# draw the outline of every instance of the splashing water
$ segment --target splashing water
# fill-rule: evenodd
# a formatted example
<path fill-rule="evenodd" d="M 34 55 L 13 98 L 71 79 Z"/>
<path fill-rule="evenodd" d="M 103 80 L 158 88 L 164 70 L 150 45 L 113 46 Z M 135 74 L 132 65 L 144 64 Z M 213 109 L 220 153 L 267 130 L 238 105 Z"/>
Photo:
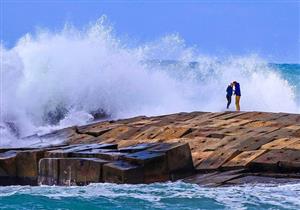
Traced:
<path fill-rule="evenodd" d="M 113 28 L 102 18 L 94 24 L 82 30 L 67 25 L 61 32 L 40 31 L 35 35 L 28 34 L 22 37 L 14 47 L 10 49 L 1 46 L 1 122 L 0 126 L 1 134 L 1 145 L 13 145 L 16 138 L 40 132 L 53 126 L 64 127 L 76 124 L 83 124 L 93 119 L 92 112 L 101 110 L 112 118 L 121 118 L 139 115 L 155 115 L 175 112 L 200 110 L 205 111 L 223 111 L 225 104 L 225 88 L 231 81 L 236 80 L 240 82 L 242 90 L 242 98 L 241 102 L 242 110 L 252 110 L 300 113 L 296 87 L 273 66 L 257 56 L 253 55 L 241 57 L 229 57 L 221 59 L 201 55 L 196 48 L 186 46 L 184 40 L 178 35 L 171 34 L 153 42 L 141 44 L 134 47 L 128 47 L 129 43 L 122 42 L 114 33 Z"/>
<path fill-rule="evenodd" d="M 22 186 L 0 187 L 0 203 L 3 209 L 140 209 L 168 209 L 172 210 L 183 209 L 276 209 L 300 209 L 300 204 L 299 200 L 300 192 L 300 184 L 284 184 L 280 185 L 276 184 L 262 184 L 209 188 L 181 182 L 173 183 L 158 183 L 147 185 L 121 185 L 104 183 L 100 184 L 92 184 L 88 186 L 72 187 L 56 187 L 42 186 L 38 187 Z"/>

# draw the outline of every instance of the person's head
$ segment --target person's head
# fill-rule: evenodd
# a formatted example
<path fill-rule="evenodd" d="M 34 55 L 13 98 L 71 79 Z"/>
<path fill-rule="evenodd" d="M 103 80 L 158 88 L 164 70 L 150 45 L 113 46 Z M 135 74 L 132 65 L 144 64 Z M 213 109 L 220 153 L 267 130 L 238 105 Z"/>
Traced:
<path fill-rule="evenodd" d="M 233 83 L 230 83 L 230 86 L 233 87 Z"/>
<path fill-rule="evenodd" d="M 234 80 L 232 84 L 235 85 L 236 85 L 237 82 L 235 81 Z"/>

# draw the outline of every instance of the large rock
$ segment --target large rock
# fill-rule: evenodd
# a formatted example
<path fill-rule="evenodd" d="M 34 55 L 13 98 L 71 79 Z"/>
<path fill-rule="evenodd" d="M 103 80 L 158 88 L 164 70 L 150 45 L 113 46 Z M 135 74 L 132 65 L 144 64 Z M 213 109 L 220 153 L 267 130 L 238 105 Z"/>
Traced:
<path fill-rule="evenodd" d="M 59 178 L 58 180 L 59 174 L 59 159 L 57 158 L 44 158 L 39 161 L 39 169 L 38 184 L 41 185 L 58 185 L 58 184 Z"/>
<path fill-rule="evenodd" d="M 252 151 L 245 151 L 236 156 L 223 165 L 222 164 L 222 169 L 230 170 L 237 169 L 248 168 L 250 163 L 255 159 L 264 154 L 267 150 L 254 150 Z"/>
<path fill-rule="evenodd" d="M 16 176 L 17 178 L 16 162 L 17 152 L 15 151 L 6 151 L 8 152 L 0 153 L 0 184 L 1 186 L 6 185 L 10 185 L 17 184 L 17 181 Z"/>
<path fill-rule="evenodd" d="M 122 184 L 126 183 L 129 184 L 135 184 L 144 183 L 143 174 L 143 170 L 142 166 L 131 164 L 127 162 L 121 161 L 116 161 L 116 162 L 105 164 L 103 167 L 103 181 L 108 182 Z"/>
<path fill-rule="evenodd" d="M 110 161 L 116 161 L 121 159 L 121 157 L 122 157 L 128 154 L 128 153 L 121 152 L 117 150 L 109 150 L 103 149 L 105 150 L 99 149 L 94 149 L 96 150 L 87 151 L 83 151 L 79 152 L 71 153 L 70 157 L 80 157 L 97 158 L 104 159 Z"/>
<path fill-rule="evenodd" d="M 38 168 L 39 160 L 44 157 L 44 150 L 31 150 L 27 151 L 21 151 L 17 153 L 16 165 L 16 169 L 17 173 L 18 183 L 24 185 L 37 185 L 38 175 Z"/>
<path fill-rule="evenodd" d="M 39 177 L 39 184 L 52 185 L 68 185 L 66 186 L 74 185 L 86 185 L 90 183 L 97 183 L 103 181 L 102 174 L 102 166 L 107 163 L 107 161 L 95 158 L 45 158 L 40 160 Z"/>
<path fill-rule="evenodd" d="M 167 156 L 163 153 L 151 151 L 143 151 L 127 155 L 123 157 L 124 160 L 129 162 L 140 166 L 143 168 L 144 176 L 144 183 L 161 182 L 166 181 L 170 179 L 170 177 L 168 169 Z"/>
<path fill-rule="evenodd" d="M 204 160 L 198 165 L 197 169 L 202 171 L 206 171 L 217 170 L 221 168 L 223 164 L 224 164 L 236 156 L 241 152 L 235 149 L 229 149 L 227 150 L 219 150 L 212 153 L 208 158 Z"/>
<path fill-rule="evenodd" d="M 292 171 L 299 172 L 300 170 L 299 166 L 300 158 L 300 150 L 281 149 L 277 149 L 275 150 L 271 150 L 258 157 L 250 163 L 250 166 L 253 171 L 271 171 L 275 172 L 288 171 Z"/>
<path fill-rule="evenodd" d="M 61 158 L 63 159 L 59 159 L 59 185 L 86 185 L 90 183 L 96 183 L 101 182 L 103 181 L 102 176 L 102 167 L 107 161 L 101 159 L 91 158 Z"/>
<path fill-rule="evenodd" d="M 142 143 L 144 144 L 139 144 L 132 146 L 124 147 L 119 149 L 120 152 L 133 153 L 142 151 L 148 149 L 152 148 L 158 145 L 157 143 Z"/>
<path fill-rule="evenodd" d="M 89 151 L 96 149 L 117 149 L 117 144 L 80 144 L 78 145 L 71 145 L 54 150 L 48 151 L 46 152 L 45 157 L 52 158 L 63 158 L 75 156 L 73 154 L 78 152 Z"/>
<path fill-rule="evenodd" d="M 166 154 L 167 160 L 168 171 L 170 175 L 171 180 L 175 180 L 186 176 L 189 175 L 194 172 L 193 159 L 192 161 L 191 151 L 188 143 L 170 143 L 168 144 L 160 144 L 155 147 L 149 149 L 149 151 Z"/>

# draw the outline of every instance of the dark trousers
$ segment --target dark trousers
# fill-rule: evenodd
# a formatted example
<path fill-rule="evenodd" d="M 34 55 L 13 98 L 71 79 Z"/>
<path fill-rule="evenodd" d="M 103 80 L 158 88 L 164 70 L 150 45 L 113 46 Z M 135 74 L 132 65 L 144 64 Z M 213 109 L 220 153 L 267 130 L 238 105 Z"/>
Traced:
<path fill-rule="evenodd" d="M 227 102 L 227 109 L 228 109 L 231 103 L 231 96 L 227 95 L 226 94 Z"/>

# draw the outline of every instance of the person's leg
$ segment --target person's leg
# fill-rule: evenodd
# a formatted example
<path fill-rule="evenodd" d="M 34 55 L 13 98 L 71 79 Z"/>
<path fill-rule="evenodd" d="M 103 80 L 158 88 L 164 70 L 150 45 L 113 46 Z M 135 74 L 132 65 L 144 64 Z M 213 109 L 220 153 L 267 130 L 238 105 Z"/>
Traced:
<path fill-rule="evenodd" d="M 240 111 L 240 96 L 236 96 L 236 101 L 235 99 L 236 105 L 236 110 L 239 111 Z"/>
<path fill-rule="evenodd" d="M 227 100 L 227 109 L 228 109 L 231 103 L 231 96 L 226 96 Z"/>

